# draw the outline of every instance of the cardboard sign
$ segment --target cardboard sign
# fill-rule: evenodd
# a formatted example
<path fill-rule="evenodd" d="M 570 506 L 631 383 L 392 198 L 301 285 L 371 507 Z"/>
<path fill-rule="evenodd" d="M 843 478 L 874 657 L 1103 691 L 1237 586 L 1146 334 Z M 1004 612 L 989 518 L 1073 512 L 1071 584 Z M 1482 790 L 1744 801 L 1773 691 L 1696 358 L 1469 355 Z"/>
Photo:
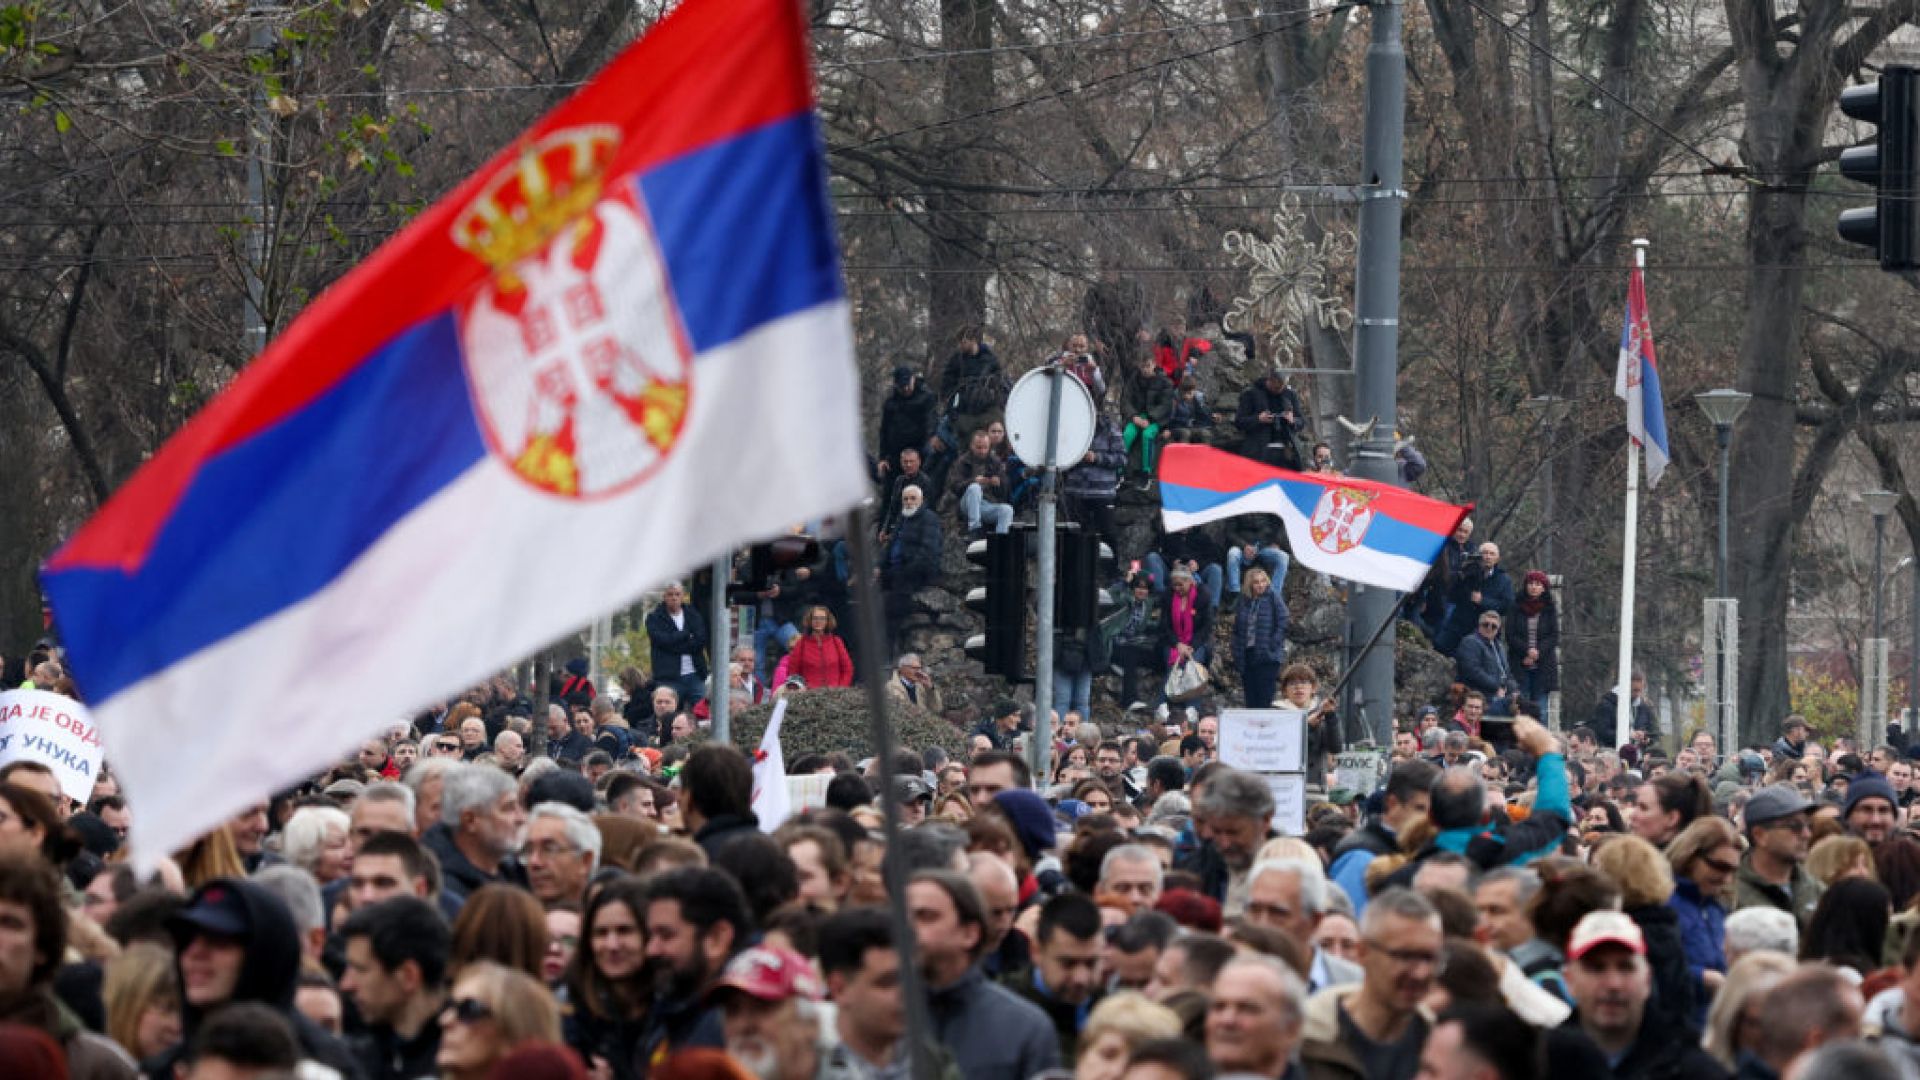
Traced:
<path fill-rule="evenodd" d="M 99 769 L 103 751 L 98 731 L 86 707 L 71 698 L 40 690 L 0 691 L 0 766 L 20 760 L 38 761 L 50 767 L 67 797 L 83 804 L 90 798 Z"/>
<path fill-rule="evenodd" d="M 1274 797 L 1275 805 L 1272 826 L 1280 835 L 1292 837 L 1305 837 L 1306 799 L 1306 780 L 1303 774 L 1289 774 L 1269 774 L 1264 777 Z"/>
<path fill-rule="evenodd" d="M 1333 755 L 1333 769 L 1332 788 L 1344 788 L 1364 797 L 1374 791 L 1384 779 L 1387 773 L 1388 754 L 1379 750 L 1355 750 Z"/>
<path fill-rule="evenodd" d="M 793 814 L 797 814 L 810 810 L 825 809 L 827 787 L 834 778 L 832 774 L 809 774 L 797 776 L 789 775 L 786 779 Z"/>
<path fill-rule="evenodd" d="M 1238 769 L 1259 773 L 1296 773 L 1305 771 L 1306 730 L 1305 711 L 1293 709 L 1229 709 L 1221 712 L 1219 719 L 1218 756 L 1223 763 Z"/>

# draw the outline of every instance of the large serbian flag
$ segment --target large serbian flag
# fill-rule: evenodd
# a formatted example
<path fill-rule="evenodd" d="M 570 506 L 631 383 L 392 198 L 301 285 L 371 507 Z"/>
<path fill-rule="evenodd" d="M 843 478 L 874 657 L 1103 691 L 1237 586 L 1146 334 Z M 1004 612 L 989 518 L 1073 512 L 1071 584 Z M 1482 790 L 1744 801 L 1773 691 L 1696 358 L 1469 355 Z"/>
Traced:
<path fill-rule="evenodd" d="M 43 575 L 75 672 L 138 814 L 132 839 L 144 859 L 173 849 L 247 805 L 333 761 L 395 718 L 476 680 L 732 546 L 853 504 L 865 495 L 852 342 L 811 92 L 803 14 L 797 0 L 687 0 L 584 87 L 327 292 L 48 561 Z"/>
<path fill-rule="evenodd" d="M 1662 389 L 1647 309 L 1643 270 L 1637 266 L 1630 271 L 1628 294 L 1617 364 L 1615 394 L 1627 403 L 1627 425 L 1630 438 L 1644 448 L 1648 488 L 1656 486 L 1670 458 Z"/>
<path fill-rule="evenodd" d="M 1174 444 L 1163 451 L 1159 472 L 1165 529 L 1175 531 L 1242 514 L 1273 514 L 1283 521 L 1295 560 L 1311 569 L 1351 581 L 1401 592 L 1417 590 L 1446 540 L 1471 509 L 1439 502 L 1391 485 L 1345 477 L 1313 475 L 1272 468 L 1231 453 L 1207 447 Z"/>

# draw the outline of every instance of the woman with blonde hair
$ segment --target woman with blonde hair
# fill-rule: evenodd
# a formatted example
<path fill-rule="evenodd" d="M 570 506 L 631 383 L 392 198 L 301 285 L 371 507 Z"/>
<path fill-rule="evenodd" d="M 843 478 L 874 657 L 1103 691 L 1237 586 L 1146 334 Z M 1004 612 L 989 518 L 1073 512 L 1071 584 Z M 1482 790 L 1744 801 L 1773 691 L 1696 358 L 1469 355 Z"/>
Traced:
<path fill-rule="evenodd" d="M 494 1065 L 518 1047 L 533 1043 L 560 1043 L 561 1037 L 560 1013 L 552 995 L 538 979 L 520 970 L 481 960 L 461 969 L 440 1018 L 441 1042 L 436 1061 L 443 1080 L 482 1080 Z"/>
<path fill-rule="evenodd" d="M 1737 1070 L 1741 1053 L 1751 1048 L 1756 1041 L 1759 1007 L 1767 992 L 1795 970 L 1796 962 L 1784 953 L 1759 950 L 1742 957 L 1733 964 L 1709 1011 L 1702 1046 L 1728 1070 Z"/>
<path fill-rule="evenodd" d="M 1245 707 L 1261 709 L 1271 708 L 1278 690 L 1278 677 L 1285 658 L 1285 639 L 1291 613 L 1265 569 L 1253 568 L 1245 572 L 1232 633 L 1232 656 L 1243 682 Z"/>
<path fill-rule="evenodd" d="M 1837 835 L 1824 838 L 1810 848 L 1805 870 L 1825 887 L 1831 887 L 1846 878 L 1860 877 L 1878 881 L 1873 852 L 1866 840 L 1854 836 Z"/>
<path fill-rule="evenodd" d="M 1172 1010 L 1136 992 L 1127 991 L 1111 995 L 1094 1007 L 1079 1038 L 1079 1048 L 1074 1069 L 1074 1080 L 1118 1080 L 1125 1073 L 1130 1056 L 1139 1045 L 1151 1039 L 1179 1037 L 1182 1031 L 1181 1019 Z"/>
<path fill-rule="evenodd" d="M 1593 854 L 1592 866 L 1608 876 L 1620 888 L 1620 909 L 1637 923 L 1645 940 L 1647 958 L 1651 965 L 1656 998 L 1671 1016 L 1691 1019 L 1696 1013 L 1695 977 L 1690 972 L 1676 912 L 1668 903 L 1676 887 L 1667 857 L 1646 840 L 1634 835 L 1613 836 Z"/>
<path fill-rule="evenodd" d="M 183 1034 L 177 977 L 172 952 L 152 942 L 134 942 L 107 965 L 102 994 L 107 1017 L 107 1035 L 138 1061 L 153 1058 L 179 1042 Z"/>

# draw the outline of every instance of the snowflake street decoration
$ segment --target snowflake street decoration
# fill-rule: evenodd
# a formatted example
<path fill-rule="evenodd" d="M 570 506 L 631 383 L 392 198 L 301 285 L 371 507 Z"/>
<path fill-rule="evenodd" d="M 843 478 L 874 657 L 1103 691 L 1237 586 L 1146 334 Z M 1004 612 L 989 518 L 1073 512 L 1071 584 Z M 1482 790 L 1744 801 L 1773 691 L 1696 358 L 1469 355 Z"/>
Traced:
<path fill-rule="evenodd" d="M 1303 331 L 1310 318 L 1321 327 L 1344 332 L 1352 327 L 1353 316 L 1334 278 L 1335 268 L 1350 265 L 1357 246 L 1352 230 L 1329 230 L 1316 245 L 1305 238 L 1307 220 L 1295 195 L 1283 195 L 1280 208 L 1273 214 L 1274 230 L 1270 238 L 1235 229 L 1223 236 L 1223 247 L 1236 266 L 1249 265 L 1250 295 L 1235 297 L 1222 325 L 1227 331 L 1250 332 L 1256 324 L 1270 327 L 1267 337 L 1281 366 L 1299 366 L 1305 344 Z"/>

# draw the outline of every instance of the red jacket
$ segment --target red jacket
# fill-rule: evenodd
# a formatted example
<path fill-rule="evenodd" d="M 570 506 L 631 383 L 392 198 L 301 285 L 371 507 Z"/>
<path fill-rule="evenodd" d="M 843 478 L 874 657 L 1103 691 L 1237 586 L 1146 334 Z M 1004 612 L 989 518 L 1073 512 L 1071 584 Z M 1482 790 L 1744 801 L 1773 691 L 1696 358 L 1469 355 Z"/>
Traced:
<path fill-rule="evenodd" d="M 810 690 L 823 687 L 847 687 L 852 685 L 853 668 L 849 653 L 842 639 L 836 633 L 817 639 L 812 634 L 804 634 L 794 641 L 783 663 L 785 676 L 799 676 Z"/>

